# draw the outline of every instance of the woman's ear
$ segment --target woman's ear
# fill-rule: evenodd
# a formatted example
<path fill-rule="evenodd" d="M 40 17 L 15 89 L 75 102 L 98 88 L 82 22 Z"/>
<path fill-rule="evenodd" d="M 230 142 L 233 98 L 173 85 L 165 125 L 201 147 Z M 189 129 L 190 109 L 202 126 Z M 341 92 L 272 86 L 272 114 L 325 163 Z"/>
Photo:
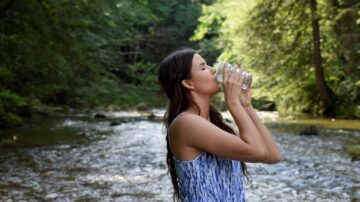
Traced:
<path fill-rule="evenodd" d="M 193 83 L 189 80 L 185 80 L 185 79 L 181 81 L 182 86 L 188 89 L 194 89 Z"/>

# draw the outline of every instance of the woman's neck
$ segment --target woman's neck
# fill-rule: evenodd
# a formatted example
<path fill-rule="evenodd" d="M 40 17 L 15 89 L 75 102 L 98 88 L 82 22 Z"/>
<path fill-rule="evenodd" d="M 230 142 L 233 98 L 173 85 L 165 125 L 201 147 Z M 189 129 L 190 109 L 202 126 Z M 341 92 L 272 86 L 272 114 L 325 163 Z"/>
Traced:
<path fill-rule="evenodd" d="M 200 111 L 200 116 L 208 120 L 210 120 L 209 113 L 211 101 L 211 97 L 207 98 L 198 96 L 192 96 L 192 101 L 193 99 L 194 104 L 190 105 L 187 111 L 195 114 L 199 114 L 199 109 Z"/>

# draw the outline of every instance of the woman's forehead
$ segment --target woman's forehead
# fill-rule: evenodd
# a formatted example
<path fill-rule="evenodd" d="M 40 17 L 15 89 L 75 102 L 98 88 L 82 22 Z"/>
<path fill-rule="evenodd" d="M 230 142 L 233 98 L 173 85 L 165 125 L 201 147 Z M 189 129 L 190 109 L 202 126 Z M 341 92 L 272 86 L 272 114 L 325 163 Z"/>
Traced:
<path fill-rule="evenodd" d="M 194 53 L 193 62 L 194 65 L 199 65 L 204 62 L 205 62 L 204 58 L 202 58 L 197 52 L 195 55 Z"/>

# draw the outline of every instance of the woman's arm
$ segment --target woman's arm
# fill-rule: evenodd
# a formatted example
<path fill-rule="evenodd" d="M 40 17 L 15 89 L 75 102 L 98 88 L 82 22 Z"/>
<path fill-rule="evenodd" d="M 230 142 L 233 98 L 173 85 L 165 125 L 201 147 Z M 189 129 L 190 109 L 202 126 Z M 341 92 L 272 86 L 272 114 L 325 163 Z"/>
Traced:
<path fill-rule="evenodd" d="M 267 148 L 259 131 L 254 123 L 249 116 L 246 111 L 243 107 L 240 102 L 238 103 L 228 103 L 228 107 L 229 111 L 233 118 L 238 128 L 240 134 L 240 138 L 245 142 L 254 147 L 264 156 L 263 160 L 267 159 L 269 155 L 269 151 L 267 151 Z"/>
<path fill-rule="evenodd" d="M 201 151 L 205 151 L 216 155 L 231 159 L 238 160 L 245 162 L 264 162 L 268 157 L 268 152 L 259 133 L 245 129 L 242 133 L 247 138 L 241 138 L 225 131 L 216 126 L 206 119 L 198 115 L 190 113 L 185 113 L 173 121 L 171 132 L 171 141 L 175 143 L 173 149 L 179 153 L 185 152 L 186 148 L 193 148 Z M 245 110 L 241 113 L 246 113 Z"/>
<path fill-rule="evenodd" d="M 233 118 L 238 128 L 240 135 L 241 139 L 250 144 L 250 143 L 258 148 L 258 150 L 262 152 L 267 159 L 269 153 L 261 136 L 260 132 L 255 124 L 242 105 L 240 97 L 241 97 L 243 91 L 241 87 L 244 79 L 244 76 L 241 69 L 239 73 L 233 73 L 238 71 L 236 64 L 233 72 L 227 70 L 227 65 L 225 69 L 224 68 L 223 82 L 225 100 L 227 104 L 229 111 Z"/>
<path fill-rule="evenodd" d="M 251 94 L 250 90 L 243 90 L 240 97 L 241 103 L 250 118 L 255 125 L 260 134 L 265 145 L 269 153 L 268 158 L 265 159 L 264 163 L 270 163 L 268 164 L 279 162 L 281 159 L 281 155 L 277 145 L 276 144 L 270 132 L 259 117 L 258 116 L 255 110 L 252 105 L 251 98 Z"/>
<path fill-rule="evenodd" d="M 264 142 L 269 153 L 268 157 L 269 158 L 265 159 L 264 163 L 268 163 L 270 164 L 278 162 L 281 160 L 281 155 L 277 145 L 272 136 L 270 132 L 259 117 L 258 116 L 255 110 L 251 104 L 250 106 L 246 107 L 245 108 L 245 109 L 247 113 L 250 117 L 258 130 Z"/>
<path fill-rule="evenodd" d="M 269 153 L 261 135 L 253 122 L 242 105 L 239 98 L 241 91 L 241 85 L 244 78 L 238 74 L 227 74 L 227 68 L 225 68 L 224 81 L 223 85 L 224 89 L 225 99 L 229 110 L 241 134 L 241 138 L 225 131 L 216 126 L 200 116 L 189 113 L 184 114 L 175 120 L 171 129 L 172 141 L 176 143 L 179 152 L 184 152 L 184 148 L 194 148 L 202 151 L 206 151 L 210 153 L 232 159 L 236 159 L 245 162 L 264 162 L 268 157 Z"/>

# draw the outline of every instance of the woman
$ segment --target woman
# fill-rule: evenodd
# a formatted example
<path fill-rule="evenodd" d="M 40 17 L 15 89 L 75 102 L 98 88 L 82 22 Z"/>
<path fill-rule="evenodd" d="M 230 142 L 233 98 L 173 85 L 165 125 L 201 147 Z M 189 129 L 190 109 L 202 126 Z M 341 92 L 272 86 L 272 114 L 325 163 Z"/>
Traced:
<path fill-rule="evenodd" d="M 185 49 L 173 53 L 168 56 L 160 63 L 158 79 L 169 100 L 169 105 L 164 117 L 164 121 L 167 131 L 167 162 L 174 189 L 174 200 L 189 201 L 245 201 L 245 196 L 243 184 L 243 176 L 247 176 L 245 162 L 251 162 L 274 163 L 280 161 L 281 157 L 277 146 L 270 133 L 256 114 L 251 102 L 250 90 L 243 90 L 241 86 L 244 78 L 239 73 L 235 73 L 237 69 L 231 71 L 224 67 L 223 88 L 226 104 L 237 126 L 239 133 L 235 132 L 223 122 L 221 115 L 211 104 L 211 97 L 221 91 L 215 79 L 215 70 L 206 64 L 205 60 L 192 49 Z"/>

